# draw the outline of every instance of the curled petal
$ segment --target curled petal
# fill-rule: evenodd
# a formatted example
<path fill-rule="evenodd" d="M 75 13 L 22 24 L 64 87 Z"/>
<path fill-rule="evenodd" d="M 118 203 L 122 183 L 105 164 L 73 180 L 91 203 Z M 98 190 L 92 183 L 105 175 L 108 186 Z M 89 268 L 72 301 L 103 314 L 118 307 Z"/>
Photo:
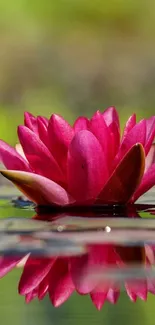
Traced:
<path fill-rule="evenodd" d="M 63 168 L 65 167 L 66 163 L 68 148 L 71 141 L 74 135 L 74 131 L 72 127 L 69 124 L 69 123 L 64 120 L 61 116 L 53 114 L 50 118 L 48 127 L 49 143 L 51 151 L 55 158 L 61 166 Z"/>
<path fill-rule="evenodd" d="M 139 143 L 143 145 L 143 147 L 145 147 L 146 137 L 146 120 L 142 120 L 134 126 L 127 134 L 122 142 L 117 156 L 116 157 L 114 164 L 116 166 L 126 153 L 137 143 Z"/>
<path fill-rule="evenodd" d="M 132 198 L 132 202 L 134 202 L 142 195 L 150 189 L 155 185 L 155 162 L 146 172 L 143 177 L 142 182 L 141 181 L 140 185 L 135 193 Z"/>
<path fill-rule="evenodd" d="M 49 277 L 49 293 L 50 299 L 52 303 L 55 307 L 57 307 L 64 303 L 70 296 L 74 291 L 75 289 L 74 285 L 72 281 L 68 267 L 68 259 L 66 258 L 67 259 L 58 258 L 54 264 L 50 272 Z"/>
<path fill-rule="evenodd" d="M 22 258 L 17 265 L 18 268 L 24 267 L 24 266 L 26 262 L 29 257 L 30 254 L 25 255 L 27 256 L 22 257 Z"/>
<path fill-rule="evenodd" d="M 24 115 L 24 125 L 37 134 L 38 134 L 38 129 L 37 118 L 30 113 L 29 112 L 25 112 Z"/>
<path fill-rule="evenodd" d="M 20 258 L 18 257 L 13 258 L 11 257 L 1 257 L 0 260 L 0 278 L 1 278 L 7 274 L 9 272 L 18 264 L 21 259 L 21 256 Z"/>
<path fill-rule="evenodd" d="M 24 269 L 22 275 L 20 279 L 19 286 L 19 292 L 22 296 L 23 295 L 27 294 L 33 290 L 38 287 L 41 282 L 46 276 L 49 272 L 55 260 L 55 259 L 37 258 L 32 258 L 30 257 L 27 261 L 24 267 Z"/>
<path fill-rule="evenodd" d="M 27 127 L 23 126 L 19 126 L 18 129 L 18 133 L 21 145 L 22 145 L 25 154 L 30 164 L 37 174 L 50 178 L 55 181 L 59 182 L 63 180 L 63 175 L 61 170 L 54 158 L 48 149 L 35 133 L 28 129 Z"/>
<path fill-rule="evenodd" d="M 39 119 L 46 127 L 48 127 L 49 120 L 48 119 L 48 118 L 42 116 L 38 116 L 37 119 L 37 123 Z"/>
<path fill-rule="evenodd" d="M 49 285 L 49 273 L 41 282 L 38 289 L 38 299 L 41 300 L 43 299 L 48 291 Z"/>
<path fill-rule="evenodd" d="M 85 117 L 78 117 L 80 118 L 76 119 L 75 124 L 74 122 L 73 128 L 76 133 L 82 130 L 88 130 L 89 128 L 89 120 Z"/>
<path fill-rule="evenodd" d="M 145 150 L 145 154 L 147 155 L 150 149 L 152 144 L 155 137 L 155 116 L 151 117 L 150 119 L 146 120 L 146 137 Z"/>
<path fill-rule="evenodd" d="M 6 143 L 4 141 L 0 140 L 0 160 L 5 166 L 8 169 L 16 170 L 31 171 L 31 169 L 28 162 L 15 150 L 16 149 L 12 147 Z"/>
<path fill-rule="evenodd" d="M 152 144 L 152 145 L 146 157 L 145 162 L 145 173 L 155 162 L 155 144 Z"/>
<path fill-rule="evenodd" d="M 120 127 L 119 116 L 117 111 L 115 107 L 113 106 L 109 107 L 102 113 L 102 114 L 107 125 L 108 126 L 112 125 L 114 123 L 116 124 L 118 128 Z"/>
<path fill-rule="evenodd" d="M 66 191 L 66 190 L 56 183 L 45 177 L 31 173 L 12 171 L 2 170 L 1 174 L 11 181 L 31 200 L 39 205 L 51 205 L 51 204 L 63 206 L 64 205 L 72 204 L 74 201 Z"/>
<path fill-rule="evenodd" d="M 25 112 L 24 115 L 24 125 L 27 126 L 27 127 L 38 135 L 38 120 L 42 122 L 47 128 L 48 125 L 48 119 L 46 117 L 40 116 L 36 117 L 30 113 L 29 112 Z"/>
<path fill-rule="evenodd" d="M 81 131 L 76 134 L 71 143 L 69 148 L 68 157 L 68 184 L 69 192 L 78 200 L 82 202 L 89 199 L 95 199 L 101 190 L 106 181 L 108 177 L 108 171 L 107 166 L 102 148 L 100 144 L 94 135 L 90 131 L 84 130 L 86 131 Z"/>
<path fill-rule="evenodd" d="M 48 147 L 49 147 L 48 131 L 47 130 L 48 123 L 44 122 L 45 121 L 41 118 L 43 117 L 38 117 L 37 120 L 38 126 L 38 130 L 39 136 L 42 142 Z"/>
<path fill-rule="evenodd" d="M 124 157 L 120 163 L 117 167 L 99 195 L 97 199 L 97 203 L 101 202 L 103 203 L 116 204 L 124 204 L 128 202 L 137 188 L 141 181 L 144 172 L 145 162 L 145 157 L 144 150 L 141 144 L 137 144 L 132 147 Z"/>
<path fill-rule="evenodd" d="M 17 143 L 15 146 L 16 151 L 27 161 L 27 159 L 25 155 L 22 147 L 20 143 Z"/>
<path fill-rule="evenodd" d="M 95 135 L 102 147 L 103 151 L 104 154 L 107 161 L 106 162 L 109 166 L 109 164 L 113 155 L 113 142 L 112 140 L 110 131 L 104 120 L 103 116 L 98 110 L 93 116 L 90 121 L 89 130 Z"/>
<path fill-rule="evenodd" d="M 113 152 L 114 156 L 115 156 L 118 150 L 120 143 L 120 125 L 118 112 L 116 111 L 115 107 L 110 107 L 106 109 L 102 114 L 106 123 L 110 130 L 113 143 Z"/>
<path fill-rule="evenodd" d="M 132 114 L 134 115 L 130 116 L 126 123 L 125 127 L 124 128 L 123 136 L 122 137 L 122 142 L 127 135 L 132 129 L 136 124 L 136 114 Z"/>

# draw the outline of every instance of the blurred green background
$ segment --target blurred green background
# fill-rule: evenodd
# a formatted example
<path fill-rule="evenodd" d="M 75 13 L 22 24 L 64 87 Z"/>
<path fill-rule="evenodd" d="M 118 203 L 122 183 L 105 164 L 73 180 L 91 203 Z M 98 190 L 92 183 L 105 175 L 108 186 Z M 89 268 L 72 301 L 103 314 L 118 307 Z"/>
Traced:
<path fill-rule="evenodd" d="M 0 137 L 13 144 L 16 140 L 15 127 L 23 121 L 23 111 L 27 110 L 37 114 L 43 114 L 49 116 L 54 112 L 62 113 L 71 123 L 77 115 L 82 114 L 89 115 L 97 109 L 103 109 L 114 104 L 121 113 L 122 123 L 133 112 L 137 113 L 138 117 L 147 116 L 154 113 L 155 101 L 155 42 L 154 38 L 155 20 L 155 0 L 136 0 L 113 0 L 109 1 L 97 0 L 55 0 L 51 1 L 27 0 L 1 0 L 0 5 Z"/>
<path fill-rule="evenodd" d="M 60 113 L 72 123 L 75 117 L 83 114 L 89 116 L 97 109 L 102 110 L 108 106 L 115 105 L 120 112 L 122 124 L 131 113 L 136 112 L 139 118 L 155 114 L 155 41 L 154 37 L 155 25 L 155 0 L 113 0 L 109 1 L 97 0 L 55 0 L 51 1 L 29 0 L 1 0 L 0 5 L 0 137 L 13 145 L 17 141 L 16 126 L 23 122 L 23 111 L 30 111 L 35 114 L 50 116 L 53 112 Z M 0 306 L 1 324 L 9 325 L 14 324 L 18 325 L 64 324 L 96 325 L 101 324 L 140 324 L 154 325 L 154 311 L 155 297 L 150 297 L 147 303 L 139 301 L 135 304 L 130 303 L 126 295 L 122 295 L 119 303 L 115 306 L 106 303 L 101 312 L 96 311 L 88 297 L 80 297 L 75 295 L 63 306 L 59 309 L 54 309 L 47 299 L 40 303 L 34 302 L 27 306 L 22 298 L 17 295 L 17 286 L 20 270 L 15 270 L 0 281 Z"/>

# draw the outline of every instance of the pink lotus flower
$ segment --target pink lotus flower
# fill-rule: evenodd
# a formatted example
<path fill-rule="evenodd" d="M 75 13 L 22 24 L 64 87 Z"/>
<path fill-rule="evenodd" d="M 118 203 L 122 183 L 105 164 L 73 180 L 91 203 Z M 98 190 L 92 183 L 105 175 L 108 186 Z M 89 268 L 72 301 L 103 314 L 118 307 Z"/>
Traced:
<path fill-rule="evenodd" d="M 123 135 L 120 137 L 120 127 L 118 113 L 114 107 L 109 107 L 102 113 L 97 111 L 90 120 L 85 117 L 79 117 L 71 127 L 61 116 L 53 115 L 49 120 L 40 116 L 36 118 L 29 113 L 25 113 L 25 126 L 18 126 L 18 133 L 20 144 L 13 148 L 1 140 L 0 143 L 0 159 L 7 169 L 0 172 L 10 180 L 31 200 L 40 205 L 52 205 L 63 206 L 110 203 L 125 204 L 129 202 L 134 202 L 145 192 L 155 185 L 155 165 L 154 161 L 155 153 L 155 148 L 153 142 L 155 135 L 155 115 L 149 119 L 144 119 L 137 123 L 135 114 L 130 117 L 125 126 Z"/>
<path fill-rule="evenodd" d="M 126 204 L 135 202 L 139 197 L 155 185 L 155 149 L 153 142 L 155 135 L 155 117 L 136 123 L 136 115 L 131 116 L 127 122 L 122 137 L 120 135 L 119 117 L 115 108 L 111 107 L 101 113 L 97 111 L 90 120 L 84 117 L 77 118 L 72 128 L 62 117 L 53 114 L 49 120 L 42 117 L 35 118 L 30 113 L 25 113 L 25 126 L 19 126 L 18 133 L 20 144 L 14 148 L 0 140 L 0 159 L 7 169 L 0 172 L 15 184 L 26 196 L 39 205 L 54 205 L 59 207 L 108 203 Z M 94 267 L 103 268 L 110 266 L 124 267 L 133 262 L 143 263 L 148 268 L 154 261 L 154 252 L 152 247 L 134 248 L 123 248 L 112 245 L 89 245 L 87 254 L 80 257 L 35 258 L 29 256 L 24 268 L 19 285 L 19 293 L 25 296 L 27 302 L 37 297 L 41 299 L 47 294 L 49 294 L 52 304 L 57 307 L 67 300 L 74 291 L 80 294 L 89 294 L 96 307 L 100 309 L 106 300 L 114 304 L 119 297 L 120 291 L 118 283 L 112 282 L 103 283 L 97 280 L 90 281 L 90 272 Z M 148 291 L 155 294 L 155 285 L 154 280 L 144 279 L 139 281 L 125 281 L 125 288 L 131 300 L 136 301 L 137 297 L 146 300 Z M 21 258 L 12 258 L 0 257 L 0 277 L 5 275 L 18 264 Z"/>

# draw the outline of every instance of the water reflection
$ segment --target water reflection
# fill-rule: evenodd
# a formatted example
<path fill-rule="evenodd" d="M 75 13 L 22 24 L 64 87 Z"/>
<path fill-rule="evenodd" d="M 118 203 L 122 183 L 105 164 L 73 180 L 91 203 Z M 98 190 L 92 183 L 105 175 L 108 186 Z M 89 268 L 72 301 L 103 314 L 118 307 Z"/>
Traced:
<path fill-rule="evenodd" d="M 149 292 L 155 295 L 155 271 L 154 267 L 155 263 L 155 244 L 154 240 L 155 228 L 155 220 L 149 217 L 153 210 L 153 206 L 135 205 L 127 208 L 121 207 L 100 207 L 95 212 L 93 209 L 87 210 L 65 211 L 47 211 L 43 208 L 39 210 L 32 220 L 24 220 L 21 218 L 0 219 L 0 251 L 1 255 L 0 264 L 0 276 L 3 276 L 19 264 L 23 266 L 23 271 L 19 284 L 19 293 L 25 296 L 26 303 L 36 298 L 41 300 L 48 294 L 53 305 L 58 307 L 62 304 L 75 292 L 80 295 L 90 295 L 92 302 L 100 310 L 106 300 L 111 303 L 116 303 L 122 290 L 125 290 L 129 298 L 134 302 L 139 298 L 145 301 Z M 144 212 L 148 211 L 147 219 L 141 218 Z"/>

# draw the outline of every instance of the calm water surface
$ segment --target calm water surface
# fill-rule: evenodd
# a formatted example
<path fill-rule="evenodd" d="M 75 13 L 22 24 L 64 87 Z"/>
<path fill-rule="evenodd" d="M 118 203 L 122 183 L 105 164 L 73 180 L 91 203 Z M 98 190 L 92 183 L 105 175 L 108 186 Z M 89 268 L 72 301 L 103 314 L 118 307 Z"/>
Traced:
<path fill-rule="evenodd" d="M 18 283 L 22 270 L 21 266 L 15 269 L 2 279 L 0 281 L 0 307 L 1 323 L 6 325 L 14 323 L 23 325 L 27 323 L 31 325 L 52 324 L 67 324 L 84 325 L 91 324 L 95 325 L 100 324 L 135 324 L 139 323 L 143 324 L 154 325 L 154 316 L 155 296 L 149 294 L 147 302 L 142 301 L 138 298 L 136 303 L 132 303 L 129 299 L 123 287 L 125 281 L 140 281 L 145 278 L 152 280 L 155 276 L 155 271 L 153 257 L 151 261 L 152 265 L 149 269 L 144 268 L 143 253 L 144 245 L 148 247 L 149 258 L 151 259 L 151 254 L 149 248 L 155 246 L 155 192 L 154 190 L 147 194 L 140 200 L 136 206 L 125 209 L 122 207 L 101 207 L 96 210 L 84 211 L 80 210 L 61 213 L 57 211 L 49 211 L 42 209 L 36 212 L 32 206 L 21 200 L 17 200 L 10 190 L 1 192 L 0 205 L 0 253 L 7 256 L 20 254 L 21 257 L 30 252 L 35 256 L 68 256 L 79 259 L 84 255 L 89 255 L 89 247 L 95 247 L 97 255 L 99 245 L 113 245 L 123 260 L 127 260 L 125 267 L 121 267 L 113 263 L 101 267 L 99 263 L 94 266 L 89 267 L 83 273 L 79 270 L 80 276 L 79 281 L 83 281 L 86 275 L 88 280 L 92 282 L 97 280 L 101 283 L 112 280 L 118 282 L 122 289 L 120 297 L 116 305 L 112 305 L 106 302 L 101 311 L 97 311 L 91 301 L 89 296 L 80 296 L 74 293 L 64 305 L 58 308 L 54 308 L 49 301 L 48 297 L 40 302 L 36 300 L 27 305 L 23 297 L 18 295 Z M 133 250 L 137 253 L 132 254 Z"/>

